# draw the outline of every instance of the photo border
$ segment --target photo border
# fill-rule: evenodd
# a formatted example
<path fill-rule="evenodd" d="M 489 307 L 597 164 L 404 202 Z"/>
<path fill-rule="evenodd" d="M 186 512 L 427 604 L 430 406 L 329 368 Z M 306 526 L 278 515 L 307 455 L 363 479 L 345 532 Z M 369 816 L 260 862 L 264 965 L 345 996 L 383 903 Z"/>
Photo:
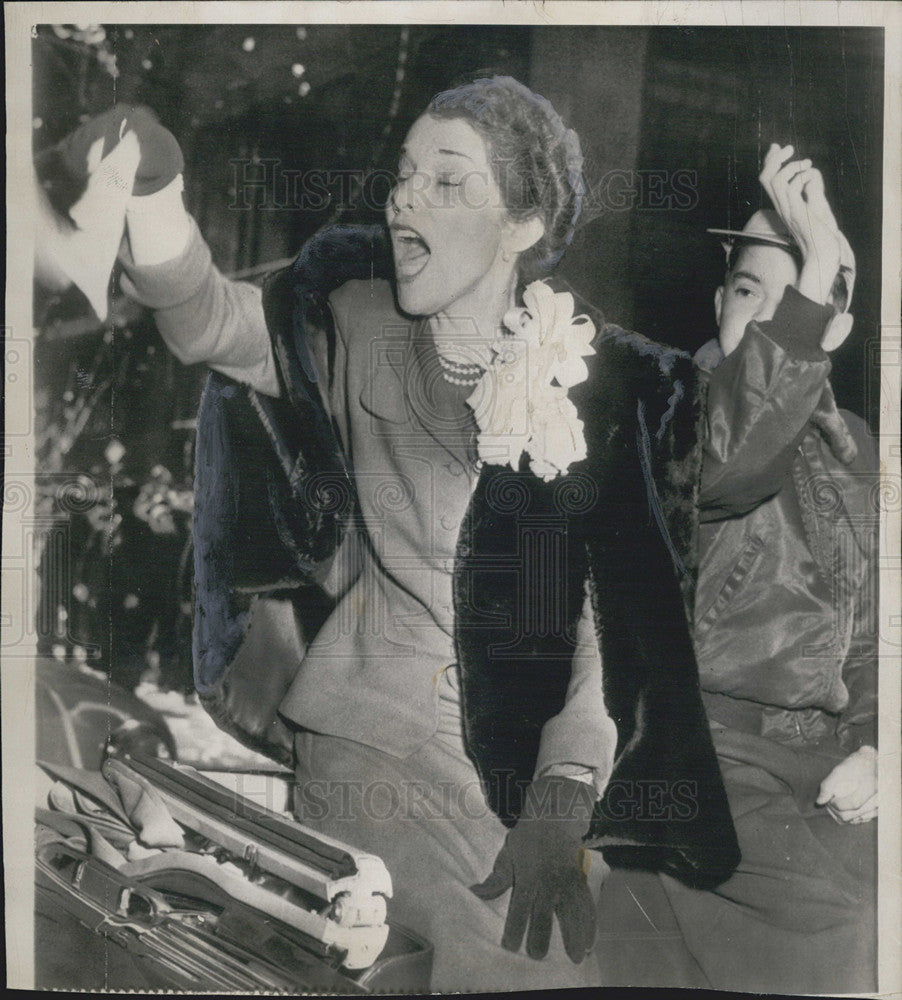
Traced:
<path fill-rule="evenodd" d="M 32 603 L 28 545 L 31 505 L 11 493 L 10 474 L 33 483 L 35 475 L 31 412 L 30 358 L 32 353 L 31 292 L 34 239 L 31 169 L 31 23 L 172 23 L 437 24 L 457 25 L 505 23 L 538 27 L 569 24 L 660 26 L 768 26 L 884 27 L 885 33 L 883 168 L 883 270 L 880 349 L 881 415 L 879 441 L 883 496 L 894 501 L 881 515 L 880 547 L 879 796 L 879 995 L 902 992 L 902 854 L 900 776 L 900 691 L 902 635 L 900 495 L 900 354 L 900 165 L 900 66 L 902 7 L 898 2 L 672 2 L 502 2 L 498 0 L 361 0 L 357 2 L 237 3 L 6 3 L 7 213 L 5 380 L 6 429 L 19 428 L 4 437 L 4 495 L 1 630 L 5 641 Z M 2 784 L 7 986 L 31 989 L 33 982 L 33 778 L 29 748 L 34 746 L 34 681 L 30 658 L 34 651 L 25 643 L 0 668 L 3 772 Z"/>

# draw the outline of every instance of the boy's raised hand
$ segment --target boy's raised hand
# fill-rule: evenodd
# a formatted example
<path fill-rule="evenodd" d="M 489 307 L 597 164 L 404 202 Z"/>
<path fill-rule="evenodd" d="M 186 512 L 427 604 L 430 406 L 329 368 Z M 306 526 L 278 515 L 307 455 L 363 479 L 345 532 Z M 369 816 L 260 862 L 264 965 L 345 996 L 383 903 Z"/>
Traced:
<path fill-rule="evenodd" d="M 772 143 L 765 157 L 759 179 L 778 213 L 799 246 L 802 256 L 802 269 L 797 289 L 812 300 L 822 304 L 827 302 L 840 264 L 842 248 L 838 225 L 824 193 L 823 177 L 818 169 L 813 167 L 811 159 L 793 160 L 794 148 L 790 145 L 783 147 Z"/>

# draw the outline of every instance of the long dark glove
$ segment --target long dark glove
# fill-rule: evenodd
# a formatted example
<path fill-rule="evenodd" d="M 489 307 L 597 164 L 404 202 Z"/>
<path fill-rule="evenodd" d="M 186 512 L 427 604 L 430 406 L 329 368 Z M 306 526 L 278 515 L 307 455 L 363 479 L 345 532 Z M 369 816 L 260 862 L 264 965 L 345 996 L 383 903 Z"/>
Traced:
<path fill-rule="evenodd" d="M 526 949 L 530 957 L 541 960 L 547 953 L 555 914 L 560 924 L 565 950 L 574 964 L 582 961 L 594 943 L 596 921 L 595 906 L 586 878 L 588 854 L 581 844 L 589 827 L 595 800 L 594 789 L 585 783 L 559 776 L 537 778 L 528 789 L 524 809 L 514 829 L 509 832 L 491 873 L 483 883 L 472 886 L 471 891 L 481 899 L 491 900 L 512 889 L 501 946 L 518 952 L 528 925 Z"/>

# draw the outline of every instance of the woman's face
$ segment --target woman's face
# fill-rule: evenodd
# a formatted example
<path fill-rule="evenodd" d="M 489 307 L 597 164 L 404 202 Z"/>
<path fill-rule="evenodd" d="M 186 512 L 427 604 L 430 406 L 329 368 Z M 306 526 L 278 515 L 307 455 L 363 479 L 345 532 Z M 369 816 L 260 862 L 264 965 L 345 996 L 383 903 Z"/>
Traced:
<path fill-rule="evenodd" d="M 432 118 L 427 113 L 414 123 L 400 152 L 399 177 L 386 209 L 391 234 L 400 308 L 409 314 L 430 316 L 445 312 L 455 318 L 479 319 L 497 296 L 507 294 L 514 266 L 512 254 L 502 254 L 507 215 L 501 193 L 495 180 L 483 139 L 465 120 Z"/>

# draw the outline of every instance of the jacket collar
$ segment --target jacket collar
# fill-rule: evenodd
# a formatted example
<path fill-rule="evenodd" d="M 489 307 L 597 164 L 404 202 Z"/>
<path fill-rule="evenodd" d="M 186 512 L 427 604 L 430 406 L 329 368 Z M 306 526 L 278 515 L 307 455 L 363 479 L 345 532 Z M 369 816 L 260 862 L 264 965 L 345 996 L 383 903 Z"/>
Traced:
<path fill-rule="evenodd" d="M 403 330 L 399 328 L 396 339 L 383 340 L 375 345 L 371 358 L 371 378 L 360 394 L 359 401 L 363 411 L 399 427 L 406 426 L 412 435 L 425 434 L 456 460 L 466 463 L 468 449 L 475 426 L 472 414 L 458 391 L 444 381 L 437 367 L 437 360 L 425 320 L 420 320 Z"/>
<path fill-rule="evenodd" d="M 364 411 L 378 418 L 397 425 L 404 425 L 410 423 L 410 416 L 405 388 L 406 368 L 411 350 L 410 327 L 405 333 L 398 332 L 397 341 L 380 342 L 372 345 L 371 358 L 371 376 L 359 394 L 359 402 Z"/>

